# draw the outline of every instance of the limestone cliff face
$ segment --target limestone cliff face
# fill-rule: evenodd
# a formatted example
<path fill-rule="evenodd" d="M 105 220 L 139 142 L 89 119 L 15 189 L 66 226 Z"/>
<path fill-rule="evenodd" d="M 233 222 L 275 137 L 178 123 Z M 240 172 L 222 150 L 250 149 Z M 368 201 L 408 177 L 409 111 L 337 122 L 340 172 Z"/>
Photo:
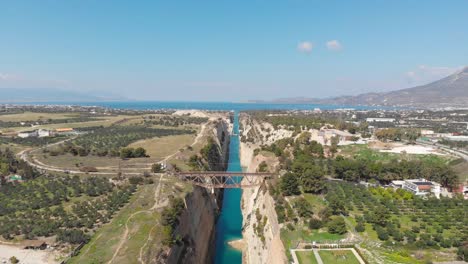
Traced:
<path fill-rule="evenodd" d="M 208 190 L 200 187 L 195 187 L 193 191 L 185 198 L 186 208 L 180 218 L 180 223 L 177 232 L 181 237 L 182 241 L 181 245 L 174 245 L 171 249 L 167 263 L 201 263 L 199 264 L 211 263 L 214 256 L 214 250 L 216 219 L 220 209 L 217 202 L 217 195 L 209 192 Z"/>
<path fill-rule="evenodd" d="M 243 240 L 244 244 L 243 259 L 243 263 L 252 264 L 260 263 L 277 264 L 287 263 L 287 259 L 284 247 L 280 238 L 280 226 L 277 220 L 274 199 L 269 195 L 266 184 L 256 188 L 250 188 L 243 191 L 242 198 L 243 228 Z M 241 142 L 240 148 L 242 157 L 241 160 L 242 166 L 246 168 L 248 172 L 255 172 L 258 166 L 262 161 L 266 161 L 272 169 L 276 162 L 275 158 L 268 158 L 260 155 L 254 156 L 252 151 L 256 148 L 256 144 Z M 244 131 L 249 131 L 249 126 L 245 124 Z"/>
<path fill-rule="evenodd" d="M 185 199 L 186 209 L 179 218 L 180 223 L 176 231 L 178 235 L 182 238 L 182 243 L 173 246 L 170 250 L 166 263 L 186 263 L 203 264 L 212 263 L 214 257 L 214 253 L 216 221 L 222 205 L 222 190 L 210 190 L 195 186 L 192 192 L 187 195 Z M 217 145 L 220 158 L 225 164 L 218 164 L 216 168 L 210 168 L 213 170 L 225 170 L 229 156 L 230 124 L 225 120 L 219 120 L 209 126 L 209 135 L 214 138 Z"/>

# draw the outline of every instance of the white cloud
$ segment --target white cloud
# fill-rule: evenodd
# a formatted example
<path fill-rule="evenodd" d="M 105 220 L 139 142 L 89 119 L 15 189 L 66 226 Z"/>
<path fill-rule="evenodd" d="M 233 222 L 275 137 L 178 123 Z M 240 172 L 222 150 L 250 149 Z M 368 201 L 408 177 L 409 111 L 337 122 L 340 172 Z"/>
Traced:
<path fill-rule="evenodd" d="M 423 65 L 419 65 L 419 66 L 405 73 L 406 78 L 408 83 L 412 85 L 421 85 L 425 84 L 441 79 L 450 75 L 462 69 L 464 66 L 452 67 L 442 67 Z"/>
<path fill-rule="evenodd" d="M 303 41 L 298 44 L 297 49 L 300 52 L 305 53 L 309 53 L 311 52 L 313 48 L 313 44 L 311 42 L 307 41 Z"/>
<path fill-rule="evenodd" d="M 0 81 L 8 81 L 17 80 L 20 79 L 16 76 L 11 74 L 5 73 L 1 73 L 0 71 Z"/>
<path fill-rule="evenodd" d="M 335 40 L 331 40 L 326 42 L 326 47 L 330 50 L 334 51 L 338 51 L 342 49 L 342 46 L 339 41 Z"/>

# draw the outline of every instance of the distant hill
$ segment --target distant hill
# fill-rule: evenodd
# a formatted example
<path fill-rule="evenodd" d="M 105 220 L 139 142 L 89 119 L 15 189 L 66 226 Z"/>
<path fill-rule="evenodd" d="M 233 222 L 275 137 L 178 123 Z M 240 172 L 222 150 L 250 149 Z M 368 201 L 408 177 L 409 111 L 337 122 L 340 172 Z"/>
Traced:
<path fill-rule="evenodd" d="M 402 106 L 409 107 L 468 107 L 468 67 L 458 72 L 440 80 L 424 85 L 395 91 L 379 93 L 367 93 L 354 96 L 343 96 L 324 99 L 302 98 L 292 98 L 280 99 L 273 101 L 280 103 L 304 103 L 327 104 L 354 105 Z"/>
<path fill-rule="evenodd" d="M 84 93 L 65 90 L 45 88 L 24 89 L 14 88 L 9 89 L 5 88 L 0 88 L 0 103 L 7 103 L 30 102 L 87 102 L 108 101 L 125 100 L 127 99 L 119 96 L 111 95 L 100 96 L 93 94 L 93 95 Z"/>

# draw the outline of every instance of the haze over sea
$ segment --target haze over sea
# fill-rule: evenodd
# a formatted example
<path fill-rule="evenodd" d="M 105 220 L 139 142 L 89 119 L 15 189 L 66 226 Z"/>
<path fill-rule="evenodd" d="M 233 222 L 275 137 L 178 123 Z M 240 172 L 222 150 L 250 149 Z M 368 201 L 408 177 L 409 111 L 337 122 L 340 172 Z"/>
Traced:
<path fill-rule="evenodd" d="M 370 106 L 357 106 L 335 105 L 303 104 L 292 104 L 270 103 L 247 103 L 225 102 L 183 102 L 155 101 L 123 101 L 119 102 L 113 101 L 106 101 L 104 102 L 37 102 L 13 103 L 16 104 L 41 105 L 70 105 L 93 106 L 97 106 L 114 108 L 142 110 L 151 109 L 187 109 L 210 110 L 232 110 L 236 111 L 249 110 L 312 110 L 315 108 L 319 108 L 323 110 L 338 109 L 355 109 L 359 110 L 380 109 L 389 109 L 384 107 Z"/>

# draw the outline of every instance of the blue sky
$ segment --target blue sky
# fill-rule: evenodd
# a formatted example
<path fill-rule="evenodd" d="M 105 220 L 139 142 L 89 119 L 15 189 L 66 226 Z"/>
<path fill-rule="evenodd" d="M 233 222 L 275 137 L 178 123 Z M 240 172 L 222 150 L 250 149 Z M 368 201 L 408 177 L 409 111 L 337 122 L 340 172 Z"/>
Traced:
<path fill-rule="evenodd" d="M 313 1 L 299 0 L 281 1 L 277 0 L 249 1 L 111 1 L 91 0 L 59 1 L 38 0 L 24 1 L 0 1 L 0 88 L 54 88 L 103 94 L 115 94 L 142 100 L 162 100 L 235 101 L 251 99 L 267 99 L 302 96 L 309 97 L 323 97 L 393 90 L 423 84 L 447 75 L 468 64 L 468 0 L 382 1 L 337 1 L 329 0 Z"/>

